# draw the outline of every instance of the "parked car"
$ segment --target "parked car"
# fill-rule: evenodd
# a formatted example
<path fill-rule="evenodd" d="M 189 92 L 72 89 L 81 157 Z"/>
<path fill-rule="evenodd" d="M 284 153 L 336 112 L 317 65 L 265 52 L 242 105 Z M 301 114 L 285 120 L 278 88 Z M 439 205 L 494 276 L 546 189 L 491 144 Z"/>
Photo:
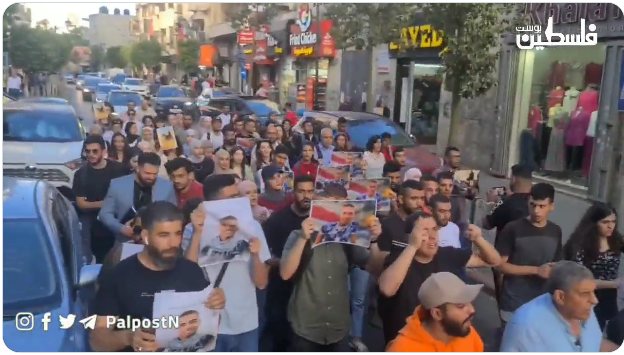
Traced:
<path fill-rule="evenodd" d="M 110 83 L 107 79 L 91 76 L 85 78 L 82 96 L 83 101 L 93 101 L 98 84 Z"/>
<path fill-rule="evenodd" d="M 230 107 L 231 111 L 237 112 L 244 117 L 255 117 L 262 126 L 266 126 L 270 119 L 280 122 L 283 120 L 284 115 L 281 111 L 278 104 L 264 97 L 231 95 L 224 95 L 219 97 L 215 97 L 210 100 L 210 105 L 221 109 L 226 105 Z"/>
<path fill-rule="evenodd" d="M 76 89 L 78 90 L 82 90 L 84 85 L 84 82 L 87 76 L 83 74 L 81 74 L 76 77 Z"/>
<path fill-rule="evenodd" d="M 393 121 L 380 115 L 364 112 L 332 111 L 310 111 L 305 113 L 305 117 L 313 119 L 315 134 L 320 135 L 321 128 L 330 127 L 333 129 L 337 126 L 337 119 L 340 117 L 345 117 L 347 121 L 347 132 L 350 136 L 353 149 L 361 152 L 365 151 L 366 144 L 369 138 L 374 135 L 380 135 L 383 133 L 390 133 L 392 136 L 392 145 L 402 147 L 405 149 L 408 161 L 407 165 L 419 168 L 424 173 L 431 173 L 442 165 L 442 159 L 421 146 L 397 124 Z M 299 134 L 303 133 L 301 125 L 306 119 L 301 119 L 293 128 L 293 132 Z"/>
<path fill-rule="evenodd" d="M 87 331 L 77 322 L 90 314 L 89 304 L 95 292 L 95 283 L 102 266 L 87 264 L 91 258 L 90 251 L 82 242 L 79 220 L 74 208 L 51 184 L 41 181 L 3 177 L 3 281 L 8 287 L 3 288 L 3 325 L 4 341 L 8 348 L 16 352 L 84 352 L 90 350 Z M 67 317 L 75 314 L 75 325 L 68 329 L 60 329 L 58 322 L 59 316 Z M 42 325 L 42 319 L 51 319 L 46 330 Z"/>
<path fill-rule="evenodd" d="M 73 200 L 72 184 L 75 171 L 81 167 L 83 163 L 81 155 L 85 132 L 75 111 L 71 105 L 63 105 L 21 100 L 4 105 L 3 110 L 3 176 L 34 179 L 47 181 L 56 187 L 69 199 Z"/>
<path fill-rule="evenodd" d="M 141 79 L 135 78 L 126 78 L 122 86 L 124 90 L 128 90 L 136 92 L 142 95 L 146 98 L 149 96 L 149 86 L 142 81 Z"/>
<path fill-rule="evenodd" d="M 107 97 L 105 101 L 109 103 L 113 106 L 115 113 L 121 114 L 126 113 L 127 109 L 128 102 L 132 101 L 136 107 L 140 107 L 142 100 L 142 96 L 136 92 L 125 90 L 113 90 L 109 92 Z"/>
<path fill-rule="evenodd" d="M 109 83 L 100 83 L 99 85 L 98 83 L 95 93 L 95 101 L 98 102 L 102 102 L 106 100 L 109 92 L 113 90 L 119 90 L 122 88 L 118 85 L 117 85 Z"/>
<path fill-rule="evenodd" d="M 123 73 L 117 73 L 111 78 L 111 82 L 118 85 L 122 85 L 126 79 L 127 77 L 127 75 Z"/>
<path fill-rule="evenodd" d="M 16 101 L 17 99 L 11 96 L 4 92 L 3 93 L 3 104 L 6 104 L 10 102 Z"/>
<path fill-rule="evenodd" d="M 176 85 L 161 85 L 156 95 L 154 108 L 157 114 L 162 114 L 166 115 L 172 112 L 180 112 L 183 110 L 188 110 L 197 111 L 197 107 L 192 99 L 188 90 L 184 87 Z"/>
<path fill-rule="evenodd" d="M 73 74 L 68 74 L 64 76 L 65 80 L 67 84 L 75 84 L 76 82 L 76 80 Z"/>
<path fill-rule="evenodd" d="M 69 101 L 65 99 L 61 98 L 53 97 L 44 97 L 38 96 L 40 97 L 34 96 L 36 97 L 30 97 L 24 98 L 20 100 L 22 103 L 27 102 L 33 102 L 45 104 L 62 105 L 70 105 Z"/>

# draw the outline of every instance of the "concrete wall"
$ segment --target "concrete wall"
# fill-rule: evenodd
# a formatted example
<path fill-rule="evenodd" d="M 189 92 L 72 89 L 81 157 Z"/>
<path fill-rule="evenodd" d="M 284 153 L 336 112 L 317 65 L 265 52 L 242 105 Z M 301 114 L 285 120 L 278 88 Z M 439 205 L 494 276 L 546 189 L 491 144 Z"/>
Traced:
<path fill-rule="evenodd" d="M 135 16 L 105 14 L 95 14 L 89 16 L 89 20 L 88 39 L 91 46 L 96 45 L 100 45 L 106 48 L 117 46 L 122 46 L 127 45 L 133 42 L 133 37 L 131 31 L 131 24 Z"/>

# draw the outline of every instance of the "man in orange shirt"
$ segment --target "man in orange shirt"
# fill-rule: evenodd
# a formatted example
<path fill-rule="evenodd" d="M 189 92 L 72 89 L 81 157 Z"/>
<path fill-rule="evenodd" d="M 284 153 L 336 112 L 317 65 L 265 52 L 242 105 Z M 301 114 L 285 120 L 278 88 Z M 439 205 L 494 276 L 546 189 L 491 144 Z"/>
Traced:
<path fill-rule="evenodd" d="M 472 303 L 479 293 L 483 285 L 467 285 L 453 273 L 446 272 L 434 273 L 425 280 L 420 289 L 418 295 L 421 305 L 416 308 L 415 312 L 407 321 L 406 325 L 395 339 L 388 346 L 387 352 L 484 352 L 484 344 L 476 330 L 472 327 L 471 322 L 475 313 Z"/>

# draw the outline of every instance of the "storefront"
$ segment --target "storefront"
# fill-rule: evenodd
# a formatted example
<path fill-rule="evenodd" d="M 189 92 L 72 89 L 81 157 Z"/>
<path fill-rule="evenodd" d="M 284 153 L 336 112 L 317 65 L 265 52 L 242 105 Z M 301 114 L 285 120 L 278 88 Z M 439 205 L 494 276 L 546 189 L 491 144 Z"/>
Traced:
<path fill-rule="evenodd" d="M 314 94 L 316 90 L 317 109 L 324 110 L 326 106 L 326 92 L 328 77 L 329 64 L 336 54 L 336 45 L 331 33 L 333 22 L 328 20 L 317 21 L 313 19 L 308 4 L 302 4 L 299 13 L 299 19 L 287 25 L 288 39 L 286 52 L 291 55 L 283 69 L 284 73 L 281 85 L 290 93 L 289 97 L 294 98 L 300 108 L 312 109 L 314 105 Z"/>
<path fill-rule="evenodd" d="M 278 65 L 280 57 L 284 51 L 281 43 L 273 35 L 269 26 L 265 25 L 260 27 L 257 31 L 248 30 L 239 32 L 239 43 L 244 56 L 247 70 L 246 76 L 248 85 L 256 92 L 261 86 L 268 90 L 275 85 L 278 80 Z"/>
<path fill-rule="evenodd" d="M 436 144 L 438 127 L 439 107 L 440 96 L 443 79 L 441 73 L 442 65 L 439 53 L 444 48 L 443 37 L 426 22 L 423 16 L 419 14 L 411 21 L 410 25 L 402 29 L 401 38 L 397 41 L 389 44 L 389 57 L 397 59 L 394 111 L 394 121 L 405 126 L 411 126 L 405 129 L 416 138 L 419 143 L 429 145 Z"/>
<path fill-rule="evenodd" d="M 624 43 L 624 19 L 618 7 L 611 4 L 554 4 L 526 4 L 526 10 L 532 25 L 541 25 L 544 29 L 550 15 L 553 19 L 555 33 L 570 34 L 580 33 L 580 19 L 586 19 L 586 25 L 595 24 L 599 43 L 595 46 L 587 47 L 555 45 L 539 50 L 519 50 L 514 42 L 504 46 L 501 57 L 498 99 L 500 130 L 498 135 L 500 150 L 495 153 L 494 172 L 505 176 L 512 165 L 520 162 L 534 165 L 536 177 L 556 184 L 560 187 L 595 199 L 612 200 L 619 162 L 621 141 L 618 106 L 620 92 Z"/>

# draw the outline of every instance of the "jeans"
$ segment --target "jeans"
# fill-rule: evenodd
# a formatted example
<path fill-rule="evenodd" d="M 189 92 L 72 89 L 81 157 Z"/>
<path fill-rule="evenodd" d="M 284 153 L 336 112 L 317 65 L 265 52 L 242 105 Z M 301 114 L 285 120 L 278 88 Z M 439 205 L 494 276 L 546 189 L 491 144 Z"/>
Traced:
<path fill-rule="evenodd" d="M 259 337 L 258 328 L 253 330 L 245 333 L 233 335 L 219 334 L 217 338 L 216 346 L 213 352 L 258 352 L 258 347 Z"/>
<path fill-rule="evenodd" d="M 259 323 L 258 330 L 259 334 L 262 334 L 266 321 L 266 315 L 265 308 L 267 295 L 267 291 L 266 289 L 260 290 L 261 289 L 256 289 L 256 295 L 258 311 L 258 319 Z"/>
<path fill-rule="evenodd" d="M 349 277 L 350 279 L 350 295 L 351 317 L 351 324 L 350 337 L 362 338 L 364 318 L 367 307 L 366 299 L 368 294 L 370 275 L 367 271 L 362 270 L 358 268 L 354 268 L 351 272 Z"/>
<path fill-rule="evenodd" d="M 12 97 L 16 99 L 17 99 L 21 98 L 22 94 L 22 91 L 19 89 L 8 89 L 8 90 L 7 94 Z"/>

